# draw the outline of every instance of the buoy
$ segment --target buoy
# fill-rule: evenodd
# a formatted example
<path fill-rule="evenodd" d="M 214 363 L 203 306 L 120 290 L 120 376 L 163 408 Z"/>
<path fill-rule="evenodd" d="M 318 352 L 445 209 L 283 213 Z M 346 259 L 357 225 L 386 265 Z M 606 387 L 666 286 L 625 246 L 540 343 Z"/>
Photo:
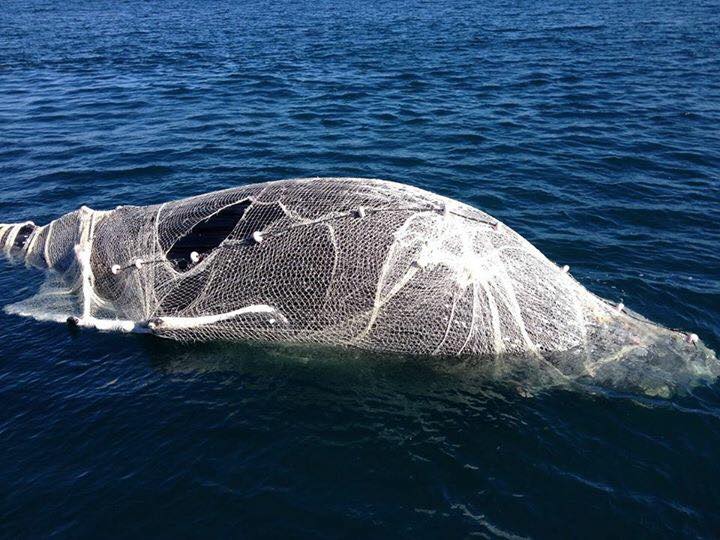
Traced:
<path fill-rule="evenodd" d="M 119 273 L 121 269 L 120 265 L 116 264 L 113 264 L 111 267 L 111 273 L 114 275 L 120 274 Z"/>
<path fill-rule="evenodd" d="M 567 265 L 564 265 L 561 270 L 562 270 L 563 273 L 568 273 L 570 269 L 571 268 Z"/>
<path fill-rule="evenodd" d="M 256 231 L 252 233 L 252 239 L 253 239 L 255 243 L 260 244 L 263 240 L 263 233 L 260 231 Z"/>
<path fill-rule="evenodd" d="M 199 262 L 201 258 L 198 252 L 194 251 L 193 250 L 190 254 L 190 259 L 193 263 L 197 263 Z"/>
<path fill-rule="evenodd" d="M 146 325 L 150 330 L 154 330 L 156 329 L 162 325 L 162 320 L 159 318 L 155 318 L 148 320 L 148 321 Z"/>

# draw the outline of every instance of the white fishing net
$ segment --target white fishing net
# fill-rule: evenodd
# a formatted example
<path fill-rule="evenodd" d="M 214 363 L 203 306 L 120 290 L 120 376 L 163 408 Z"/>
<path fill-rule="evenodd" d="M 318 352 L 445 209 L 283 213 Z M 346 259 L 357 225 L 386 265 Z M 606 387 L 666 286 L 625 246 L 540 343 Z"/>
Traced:
<path fill-rule="evenodd" d="M 593 374 L 628 351 L 647 350 L 660 339 L 678 349 L 697 348 L 696 338 L 660 328 L 591 294 L 564 269 L 554 264 L 518 234 L 489 215 L 465 204 L 406 185 L 377 180 L 328 178 L 280 181 L 246 186 L 159 205 L 144 207 L 124 206 L 105 213 L 84 208 L 38 228 L 25 224 L 2 227 L 0 241 L 8 253 L 37 267 L 48 267 L 63 278 L 66 293 L 77 299 L 74 311 L 52 309 L 47 291 L 10 309 L 17 313 L 61 320 L 72 314 L 79 324 L 99 328 L 144 331 L 179 340 L 230 340 L 328 344 L 410 354 L 495 356 L 523 353 L 568 372 Z M 571 353 L 574 362 L 559 361 L 556 353 Z M 62 295 L 55 286 L 50 295 Z"/>

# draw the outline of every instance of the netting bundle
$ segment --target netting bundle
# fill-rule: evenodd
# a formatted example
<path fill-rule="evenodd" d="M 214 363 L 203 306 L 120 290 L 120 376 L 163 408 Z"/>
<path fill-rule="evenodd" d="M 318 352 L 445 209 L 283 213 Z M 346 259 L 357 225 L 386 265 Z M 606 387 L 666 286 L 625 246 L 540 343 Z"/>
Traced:
<path fill-rule="evenodd" d="M 327 344 L 410 354 L 493 356 L 526 354 L 570 372 L 596 374 L 620 355 L 627 359 L 660 343 L 676 357 L 706 355 L 705 365 L 715 359 L 695 338 L 657 326 L 588 292 L 564 269 L 551 262 L 522 237 L 486 213 L 453 200 L 405 185 L 378 180 L 329 178 L 280 181 L 246 186 L 148 207 L 124 206 L 104 213 L 83 208 L 39 228 L 30 223 L 3 227 L 0 240 L 6 251 L 36 267 L 49 268 L 75 302 L 57 302 L 57 285 L 10 309 L 17 313 L 62 320 L 71 315 L 81 326 L 149 332 L 164 337 L 191 341 L 229 340 Z M 574 361 L 558 361 L 560 352 Z"/>

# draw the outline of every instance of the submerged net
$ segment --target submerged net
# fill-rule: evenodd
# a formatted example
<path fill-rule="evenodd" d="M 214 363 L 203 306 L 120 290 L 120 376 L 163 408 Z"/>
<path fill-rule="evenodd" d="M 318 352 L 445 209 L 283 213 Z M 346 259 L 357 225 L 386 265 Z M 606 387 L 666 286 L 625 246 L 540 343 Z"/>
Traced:
<path fill-rule="evenodd" d="M 25 224 L 2 228 L 0 244 L 32 265 L 51 268 L 65 280 L 66 290 L 79 299 L 74 317 L 87 326 L 143 331 L 180 340 L 206 341 L 215 339 L 328 344 L 411 354 L 496 356 L 524 353 L 566 372 L 589 373 L 604 369 L 617 355 L 648 348 L 658 341 L 683 349 L 685 336 L 656 326 L 591 294 L 566 271 L 548 260 L 525 239 L 489 215 L 461 203 L 409 186 L 372 179 L 328 179 L 282 181 L 247 186 L 148 207 L 124 206 L 105 213 L 84 208 L 36 229 Z M 44 301 L 41 295 L 12 309 L 27 314 Z M 559 352 L 572 354 L 573 363 L 557 359 Z M 55 319 L 69 314 L 47 310 Z"/>

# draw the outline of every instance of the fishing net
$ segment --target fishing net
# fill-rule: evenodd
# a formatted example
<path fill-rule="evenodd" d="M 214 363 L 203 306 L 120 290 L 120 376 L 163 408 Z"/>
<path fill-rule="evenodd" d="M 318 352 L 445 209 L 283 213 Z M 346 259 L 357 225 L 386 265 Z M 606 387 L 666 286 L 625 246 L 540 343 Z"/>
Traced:
<path fill-rule="evenodd" d="M 411 354 L 496 356 L 523 352 L 556 366 L 555 353 L 570 352 L 579 360 L 564 370 L 595 371 L 620 351 L 643 349 L 660 339 L 685 347 L 686 336 L 656 326 L 588 292 L 568 272 L 550 261 L 522 237 L 486 213 L 453 200 L 408 186 L 379 180 L 333 178 L 281 181 L 246 186 L 153 206 L 124 206 L 103 213 L 83 208 L 39 228 L 29 223 L 3 227 L 0 240 L 8 253 L 35 266 L 50 268 L 65 283 L 65 292 L 77 300 L 73 309 L 53 309 L 47 291 L 10 309 L 16 312 L 60 320 L 72 314 L 79 324 L 101 328 L 151 332 L 160 336 L 188 341 L 229 340 L 330 344 Z"/>

